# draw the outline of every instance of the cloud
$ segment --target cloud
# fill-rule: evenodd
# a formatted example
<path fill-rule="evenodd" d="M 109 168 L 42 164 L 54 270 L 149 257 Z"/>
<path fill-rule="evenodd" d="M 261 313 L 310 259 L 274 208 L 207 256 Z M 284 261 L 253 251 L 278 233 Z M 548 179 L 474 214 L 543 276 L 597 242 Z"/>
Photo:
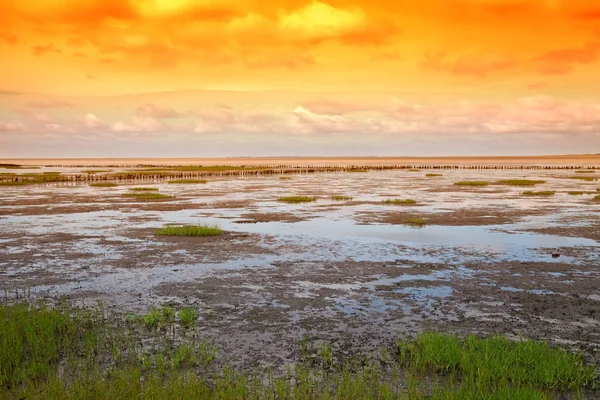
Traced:
<path fill-rule="evenodd" d="M 147 117 L 156 119 L 169 118 L 177 118 L 185 116 L 174 109 L 163 104 L 158 102 L 149 102 L 151 103 L 146 103 L 137 107 L 135 111 L 135 115 L 142 117 Z"/>
<path fill-rule="evenodd" d="M 589 42 L 581 47 L 566 48 L 548 51 L 535 57 L 534 60 L 540 63 L 539 69 L 542 74 L 566 74 L 572 71 L 573 67 L 577 64 L 589 64 L 597 61 L 600 54 L 600 42 Z"/>
<path fill-rule="evenodd" d="M 444 52 L 428 52 L 425 56 L 421 63 L 421 67 L 426 70 L 442 71 L 457 75 L 470 75 L 483 77 L 490 73 L 505 70 L 511 68 L 516 64 L 512 58 L 504 54 L 495 54 L 491 53 L 478 55 L 459 56 L 452 60 L 448 60 L 448 55 Z"/>
<path fill-rule="evenodd" d="M 63 52 L 62 51 L 58 49 L 51 43 L 50 43 L 46 45 L 40 45 L 32 46 L 32 51 L 35 56 L 39 56 L 43 55 L 47 53 L 55 53 L 59 54 Z"/>
<path fill-rule="evenodd" d="M 79 120 L 85 127 L 90 128 L 104 128 L 108 127 L 108 124 L 98 118 L 95 114 L 91 113 L 87 113 L 84 117 Z"/>
<path fill-rule="evenodd" d="M 16 123 L 4 121 L 0 121 L 0 132 L 14 132 L 21 131 L 26 127 L 21 123 Z"/>
<path fill-rule="evenodd" d="M 26 105 L 31 108 L 45 109 L 64 108 L 74 108 L 74 104 L 72 102 L 64 100 L 43 100 L 39 101 L 29 101 Z"/>
<path fill-rule="evenodd" d="M 134 116 L 131 123 L 117 122 L 111 126 L 111 131 L 118 133 L 132 133 L 151 132 L 155 132 L 166 129 L 166 125 L 161 121 L 154 118 L 148 117 L 142 117 Z"/>

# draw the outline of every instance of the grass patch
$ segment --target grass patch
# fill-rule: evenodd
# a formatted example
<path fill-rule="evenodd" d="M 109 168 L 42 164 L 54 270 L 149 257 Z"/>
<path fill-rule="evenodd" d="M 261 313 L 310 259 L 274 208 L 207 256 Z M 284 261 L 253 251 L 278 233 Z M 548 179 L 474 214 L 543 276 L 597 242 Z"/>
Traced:
<path fill-rule="evenodd" d="M 425 226 L 427 223 L 425 219 L 420 217 L 413 217 L 405 220 L 402 222 L 408 225 L 423 226 Z"/>
<path fill-rule="evenodd" d="M 521 193 L 523 194 L 521 195 L 530 196 L 551 196 L 555 195 L 555 191 L 525 191 Z"/>
<path fill-rule="evenodd" d="M 167 195 L 159 193 L 153 192 L 147 192 L 141 191 L 143 192 L 138 192 L 128 193 L 122 194 L 122 196 L 127 197 L 131 197 L 140 200 L 156 200 L 171 199 L 176 197 L 172 195 Z"/>
<path fill-rule="evenodd" d="M 422 170 L 418 169 L 408 169 L 408 172 L 419 172 Z"/>
<path fill-rule="evenodd" d="M 444 175 L 440 173 L 439 173 L 428 173 L 424 176 L 429 177 L 440 177 Z"/>
<path fill-rule="evenodd" d="M 593 198 L 596 200 L 600 200 L 600 195 L 597 195 Z"/>
<path fill-rule="evenodd" d="M 599 179 L 595 177 L 585 176 L 572 176 L 571 179 L 575 179 L 584 181 L 588 181 L 589 182 L 598 180 Z"/>
<path fill-rule="evenodd" d="M 158 191 L 160 190 L 158 188 L 150 187 L 136 187 L 134 188 L 129 188 L 130 191 L 141 192 Z"/>
<path fill-rule="evenodd" d="M 387 200 L 382 200 L 382 203 L 386 204 L 401 205 L 413 205 L 417 203 L 417 201 L 413 199 L 385 199 Z"/>
<path fill-rule="evenodd" d="M 485 181 L 458 181 L 460 182 L 455 182 L 454 185 L 459 186 L 488 186 L 489 182 Z"/>
<path fill-rule="evenodd" d="M 216 225 L 170 225 L 154 230 L 154 235 L 161 236 L 217 236 L 223 233 L 220 227 Z"/>
<path fill-rule="evenodd" d="M 342 195 L 331 195 L 331 200 L 338 201 L 351 201 L 353 198 L 354 197 Z"/>
<path fill-rule="evenodd" d="M 499 184 L 515 186 L 534 186 L 538 184 L 542 184 L 547 182 L 543 180 L 537 180 L 517 179 L 513 179 L 511 180 L 501 180 L 496 183 Z"/>
<path fill-rule="evenodd" d="M 278 178 L 281 180 L 291 180 L 291 177 L 287 176 L 282 176 Z"/>
<path fill-rule="evenodd" d="M 117 187 L 118 185 L 117 183 L 111 182 L 99 182 L 95 183 L 90 183 L 89 186 L 92 187 Z"/>
<path fill-rule="evenodd" d="M 576 170 L 578 171 L 574 171 L 577 173 L 595 173 L 595 170 Z"/>
<path fill-rule="evenodd" d="M 582 195 L 585 193 L 582 191 L 569 191 L 568 194 L 571 195 Z"/>
<path fill-rule="evenodd" d="M 280 197 L 276 200 L 280 202 L 295 204 L 298 203 L 302 203 L 313 202 L 317 200 L 317 198 L 316 197 L 304 196 L 283 196 L 285 197 Z"/>
<path fill-rule="evenodd" d="M 167 182 L 170 184 L 206 184 L 207 182 L 207 180 L 199 179 L 180 179 L 176 180 L 171 180 Z"/>
<path fill-rule="evenodd" d="M 552 398 L 594 398 L 600 381 L 595 375 L 595 365 L 586 364 L 581 354 L 533 340 L 512 341 L 502 336 L 483 338 L 471 335 L 465 338 L 434 332 L 423 333 L 411 340 L 399 340 L 395 345 L 367 358 L 343 359 L 329 343 L 315 345 L 307 339 L 302 340 L 299 359 L 285 372 L 278 374 L 269 369 L 236 370 L 228 366 L 229 360 L 218 363 L 216 346 L 202 337 L 195 323 L 197 316 L 195 309 L 185 308 L 178 311 L 170 306 L 154 307 L 146 314 L 111 314 L 100 305 L 87 309 L 19 303 L 0 307 L 0 399 L 156 399 L 243 400 L 259 399 L 276 400 L 374 399 L 448 400 L 477 399 L 496 400 L 509 399 L 548 400 Z M 284 370 L 283 366 L 276 366 L 273 370 Z"/>
<path fill-rule="evenodd" d="M 366 169 L 354 168 L 352 169 L 347 169 L 346 172 L 357 173 L 363 173 L 370 172 Z"/>

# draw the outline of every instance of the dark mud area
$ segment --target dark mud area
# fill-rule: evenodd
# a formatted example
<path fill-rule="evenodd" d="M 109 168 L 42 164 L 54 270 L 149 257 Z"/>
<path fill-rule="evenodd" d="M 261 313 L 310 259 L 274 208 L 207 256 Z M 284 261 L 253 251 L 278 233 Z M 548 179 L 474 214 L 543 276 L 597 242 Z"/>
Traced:
<path fill-rule="evenodd" d="M 337 356 L 365 354 L 426 329 L 489 335 L 498 333 L 546 340 L 586 350 L 588 356 L 600 345 L 600 267 L 599 206 L 582 197 L 558 194 L 552 199 L 522 199 L 519 188 L 498 187 L 469 190 L 452 187 L 453 180 L 486 180 L 489 170 L 464 176 L 445 176 L 434 180 L 400 173 L 387 173 L 299 176 L 283 183 L 276 177 L 211 182 L 214 188 L 158 184 L 161 193 L 178 196 L 173 200 L 162 202 L 123 201 L 120 196 L 128 187 L 100 191 L 85 187 L 54 194 L 48 187 L 0 190 L 0 290 L 6 290 L 10 299 L 29 291 L 31 298 L 55 299 L 64 295 L 76 304 L 92 305 L 101 300 L 114 313 L 145 312 L 153 305 L 191 306 L 198 309 L 201 331 L 219 345 L 221 358 L 239 366 L 279 366 L 297 359 L 304 334 L 314 341 L 331 343 Z M 153 229 L 168 223 L 200 223 L 205 221 L 222 225 L 224 235 L 213 237 L 154 237 Z M 321 196 L 314 204 L 284 205 L 275 200 L 291 192 Z M 548 175 L 548 186 L 569 190 L 588 185 Z M 415 198 L 419 205 L 410 207 L 381 204 L 384 198 Z M 424 217 L 428 223 L 422 228 L 406 227 L 404 221 L 413 217 Z M 353 201 L 332 202 L 328 197 L 332 192 L 353 196 Z M 505 178 L 504 173 L 489 180 Z"/>

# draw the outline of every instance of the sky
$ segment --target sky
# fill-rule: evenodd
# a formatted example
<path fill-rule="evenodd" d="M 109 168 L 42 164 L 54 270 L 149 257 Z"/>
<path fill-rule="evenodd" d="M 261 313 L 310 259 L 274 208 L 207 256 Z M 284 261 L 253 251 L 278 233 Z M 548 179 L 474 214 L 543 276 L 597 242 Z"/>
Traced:
<path fill-rule="evenodd" d="M 0 5 L 0 157 L 178 157 L 279 156 L 502 155 L 600 153 L 600 3 L 595 0 L 209 0 L 1 0 Z"/>

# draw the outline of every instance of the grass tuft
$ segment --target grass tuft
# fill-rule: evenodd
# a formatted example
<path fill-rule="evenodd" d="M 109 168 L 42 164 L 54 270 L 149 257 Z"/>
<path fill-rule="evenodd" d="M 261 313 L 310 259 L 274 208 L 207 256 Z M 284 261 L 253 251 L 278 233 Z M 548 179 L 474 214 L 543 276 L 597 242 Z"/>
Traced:
<path fill-rule="evenodd" d="M 288 176 L 282 176 L 278 178 L 281 180 L 291 180 L 292 178 Z"/>
<path fill-rule="evenodd" d="M 351 201 L 353 198 L 354 197 L 342 195 L 331 195 L 331 200 L 338 201 Z"/>
<path fill-rule="evenodd" d="M 513 179 L 509 180 L 501 180 L 495 183 L 500 184 L 516 186 L 534 186 L 534 185 L 546 183 L 546 181 L 542 180 L 537 180 L 517 179 Z"/>
<path fill-rule="evenodd" d="M 428 173 L 424 176 L 429 177 L 439 177 L 444 175 L 440 173 L 439 173 Z"/>
<path fill-rule="evenodd" d="M 188 329 L 194 326 L 197 318 L 197 314 L 195 310 L 191 308 L 183 308 L 179 313 L 179 318 L 181 326 L 185 329 Z"/>
<path fill-rule="evenodd" d="M 317 200 L 317 198 L 316 197 L 304 196 L 286 196 L 282 197 L 279 197 L 276 201 L 293 204 L 300 203 L 313 202 Z"/>
<path fill-rule="evenodd" d="M 459 186 L 488 186 L 489 183 L 486 181 L 458 181 L 460 182 L 455 182 L 454 185 Z"/>
<path fill-rule="evenodd" d="M 525 191 L 521 193 L 523 194 L 521 195 L 530 196 L 552 196 L 556 193 L 553 191 Z"/>
<path fill-rule="evenodd" d="M 577 173 L 595 173 L 595 170 L 576 170 L 578 171 L 574 171 Z"/>
<path fill-rule="evenodd" d="M 118 185 L 117 183 L 111 182 L 98 182 L 94 183 L 90 183 L 89 186 L 92 187 L 117 187 Z"/>
<path fill-rule="evenodd" d="M 408 172 L 419 172 L 422 170 L 418 169 L 408 169 Z"/>
<path fill-rule="evenodd" d="M 421 226 L 425 226 L 427 223 L 425 219 L 420 217 L 413 217 L 402 221 L 406 224 L 411 225 Z"/>
<path fill-rule="evenodd" d="M 167 182 L 170 184 L 206 184 L 207 182 L 207 180 L 199 179 L 181 179 L 177 180 L 171 180 Z"/>
<path fill-rule="evenodd" d="M 571 179 L 575 179 L 584 181 L 588 181 L 589 182 L 598 180 L 599 179 L 595 177 L 585 176 L 572 176 Z"/>
<path fill-rule="evenodd" d="M 141 191 L 143 192 L 139 192 L 127 193 L 121 195 L 124 197 L 129 197 L 133 198 L 137 200 L 156 200 L 171 199 L 176 197 L 172 195 L 167 195 L 155 192 L 150 191 Z"/>
<path fill-rule="evenodd" d="M 569 191 L 568 194 L 571 195 L 582 195 L 585 193 L 582 191 Z"/>
<path fill-rule="evenodd" d="M 401 205 L 413 205 L 417 203 L 417 201 L 413 199 L 385 199 L 387 200 L 382 200 L 382 203 L 386 204 Z"/>
<path fill-rule="evenodd" d="M 154 235 L 161 236 L 188 236 L 192 237 L 199 236 L 217 236 L 222 234 L 223 232 L 217 224 L 211 225 L 198 224 L 200 225 L 168 225 L 154 230 Z"/>
<path fill-rule="evenodd" d="M 596 200 L 600 200 L 600 195 L 597 195 L 593 198 Z"/>

